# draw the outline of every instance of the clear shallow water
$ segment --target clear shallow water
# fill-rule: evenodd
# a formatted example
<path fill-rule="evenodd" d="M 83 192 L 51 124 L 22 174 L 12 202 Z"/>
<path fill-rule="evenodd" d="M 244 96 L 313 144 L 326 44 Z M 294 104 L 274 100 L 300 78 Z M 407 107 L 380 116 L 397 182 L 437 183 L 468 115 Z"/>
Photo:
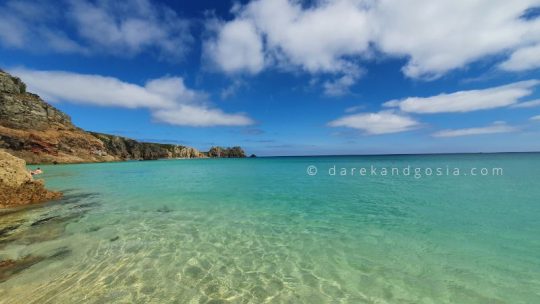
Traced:
<path fill-rule="evenodd" d="M 540 154 L 501 154 L 497 155 L 473 155 L 269 158 L 220 160 L 210 159 L 43 166 L 48 187 L 65 191 L 67 197 L 62 201 L 3 217 L 4 225 L 21 225 L 6 234 L 0 245 L 0 259 L 15 259 L 27 256 L 44 257 L 0 283 L 0 303 L 329 303 L 536 303 L 540 300 Z M 364 167 L 372 164 L 378 167 L 454 167 L 465 168 L 502 167 L 504 176 L 446 176 L 415 178 L 411 176 L 329 176 L 327 170 L 334 165 L 338 168 Z M 305 174 L 308 165 L 316 165 L 320 171 L 315 177 Z"/>

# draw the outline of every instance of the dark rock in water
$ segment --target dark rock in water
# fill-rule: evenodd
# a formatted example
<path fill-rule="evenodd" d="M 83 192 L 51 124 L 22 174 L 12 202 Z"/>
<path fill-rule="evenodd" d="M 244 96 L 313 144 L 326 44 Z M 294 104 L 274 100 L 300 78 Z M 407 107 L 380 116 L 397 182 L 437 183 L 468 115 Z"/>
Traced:
<path fill-rule="evenodd" d="M 39 220 L 31 224 L 31 226 L 35 226 L 43 224 L 47 222 L 48 222 L 53 219 L 58 218 L 58 216 L 50 216 L 52 217 L 47 217 Z"/>
<path fill-rule="evenodd" d="M 0 261 L 0 282 L 3 282 L 7 280 L 11 277 L 28 268 L 44 260 L 46 258 L 39 256 L 27 256 L 18 260 L 8 260 Z"/>
<path fill-rule="evenodd" d="M 116 236 L 112 238 L 111 237 L 110 242 L 113 242 L 119 240 L 120 237 L 118 236 Z"/>
<path fill-rule="evenodd" d="M 6 244 L 14 242 L 21 244 L 30 244 L 52 240 L 57 239 L 65 233 L 65 228 L 67 224 L 82 217 L 83 212 L 79 212 L 63 216 L 57 215 L 44 217 L 23 228 L 18 229 L 16 232 L 10 234 L 3 238 L 0 238 L 0 248 Z"/>
<path fill-rule="evenodd" d="M 78 204 L 73 206 L 72 209 L 89 209 L 96 206 L 100 205 L 99 203 L 95 202 L 88 202 L 90 203 L 86 203 Z"/>
<path fill-rule="evenodd" d="M 98 226 L 94 226 L 92 227 L 91 227 L 86 231 L 91 232 L 95 232 L 100 230 L 102 228 Z"/>
<path fill-rule="evenodd" d="M 57 239 L 62 236 L 65 232 L 65 226 L 57 223 L 51 222 L 50 223 L 46 223 L 42 226 L 32 227 L 21 232 L 16 234 L 10 235 L 10 238 L 5 241 L 20 244 L 29 245 L 31 244 L 49 241 Z"/>
<path fill-rule="evenodd" d="M 163 206 L 159 208 L 155 211 L 162 213 L 168 213 L 173 211 L 173 209 L 172 209 L 167 206 Z"/>
<path fill-rule="evenodd" d="M 70 194 L 64 195 L 64 196 L 61 200 L 57 201 L 63 205 L 67 205 L 71 204 L 76 205 L 83 206 L 87 204 L 98 204 L 95 202 L 80 202 L 86 200 L 99 196 L 95 193 L 73 193 L 75 194 Z"/>
<path fill-rule="evenodd" d="M 68 256 L 72 251 L 66 247 L 60 248 L 54 253 L 48 257 L 38 256 L 34 256 L 30 255 L 17 260 L 13 260 L 9 259 L 8 260 L 0 261 L 0 283 L 7 280 L 13 276 L 34 265 L 46 259 L 62 259 Z"/>
<path fill-rule="evenodd" d="M 13 225 L 1 228 L 0 231 L 0 237 L 6 235 L 12 231 L 16 230 L 17 228 L 21 226 L 21 224 L 15 224 L 17 225 Z"/>
<path fill-rule="evenodd" d="M 63 247 L 59 249 L 54 253 L 52 255 L 47 258 L 49 259 L 62 259 L 66 257 L 72 253 L 72 250 L 67 247 Z"/>

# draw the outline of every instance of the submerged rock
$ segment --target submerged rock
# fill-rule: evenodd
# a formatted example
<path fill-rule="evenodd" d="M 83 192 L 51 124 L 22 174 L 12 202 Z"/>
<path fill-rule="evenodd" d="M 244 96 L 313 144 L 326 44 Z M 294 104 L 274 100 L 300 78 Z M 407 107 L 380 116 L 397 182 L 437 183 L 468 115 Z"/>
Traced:
<path fill-rule="evenodd" d="M 54 253 L 49 256 L 37 256 L 29 255 L 19 259 L 15 260 L 10 259 L 6 260 L 0 261 L 0 283 L 6 281 L 15 275 L 36 264 L 49 259 L 63 259 L 71 254 L 72 250 L 66 247 L 62 247 L 57 249 Z"/>
<path fill-rule="evenodd" d="M 31 175 L 27 170 L 25 161 L 0 150 L 0 208 L 12 207 L 37 203 L 59 198 L 63 195 L 60 192 L 50 191 L 44 188 L 43 180 L 34 180 Z"/>
<path fill-rule="evenodd" d="M 21 226 L 21 224 L 14 224 L 5 227 L 1 227 L 0 230 L 0 237 L 3 237 L 8 234 L 15 230 Z"/>
<path fill-rule="evenodd" d="M 27 256 L 18 260 L 8 260 L 0 261 L 0 282 L 3 282 L 7 280 L 12 276 L 44 260 L 46 258 L 39 256 Z"/>

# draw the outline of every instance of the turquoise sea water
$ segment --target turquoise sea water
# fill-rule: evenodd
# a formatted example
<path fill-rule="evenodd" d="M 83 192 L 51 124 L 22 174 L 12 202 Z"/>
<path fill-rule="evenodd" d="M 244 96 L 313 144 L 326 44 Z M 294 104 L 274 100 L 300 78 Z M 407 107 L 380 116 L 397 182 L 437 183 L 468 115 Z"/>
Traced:
<path fill-rule="evenodd" d="M 66 192 L 63 200 L 0 217 L 0 225 L 13 227 L 0 236 L 0 259 L 40 258 L 22 266 L 0 284 L 0 303 L 458 303 L 540 303 L 540 154 L 491 154 L 487 155 L 453 155 L 273 158 L 243 159 L 207 159 L 44 166 L 46 186 Z M 443 168 L 443 176 L 379 176 L 351 175 L 350 169 L 371 166 L 379 168 Z M 469 170 L 473 168 L 503 168 L 503 176 L 471 176 Z M 318 167 L 317 175 L 309 176 L 306 170 L 311 165 Z M 445 175 L 460 167 L 460 176 Z M 337 171 L 335 177 L 327 173 L 334 165 Z M 340 167 L 348 170 L 348 176 L 340 176 Z"/>

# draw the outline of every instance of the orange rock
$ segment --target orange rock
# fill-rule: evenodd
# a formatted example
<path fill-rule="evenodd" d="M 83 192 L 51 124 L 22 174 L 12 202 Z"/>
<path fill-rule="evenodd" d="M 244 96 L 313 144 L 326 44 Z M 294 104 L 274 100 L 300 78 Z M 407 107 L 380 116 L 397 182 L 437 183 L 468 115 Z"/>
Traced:
<path fill-rule="evenodd" d="M 39 180 L 33 180 L 32 176 L 27 170 L 25 161 L 14 156 L 6 152 L 0 150 L 0 208 L 13 207 L 17 206 L 37 203 L 59 198 L 62 196 L 62 193 L 48 190 L 44 187 L 43 181 Z"/>

